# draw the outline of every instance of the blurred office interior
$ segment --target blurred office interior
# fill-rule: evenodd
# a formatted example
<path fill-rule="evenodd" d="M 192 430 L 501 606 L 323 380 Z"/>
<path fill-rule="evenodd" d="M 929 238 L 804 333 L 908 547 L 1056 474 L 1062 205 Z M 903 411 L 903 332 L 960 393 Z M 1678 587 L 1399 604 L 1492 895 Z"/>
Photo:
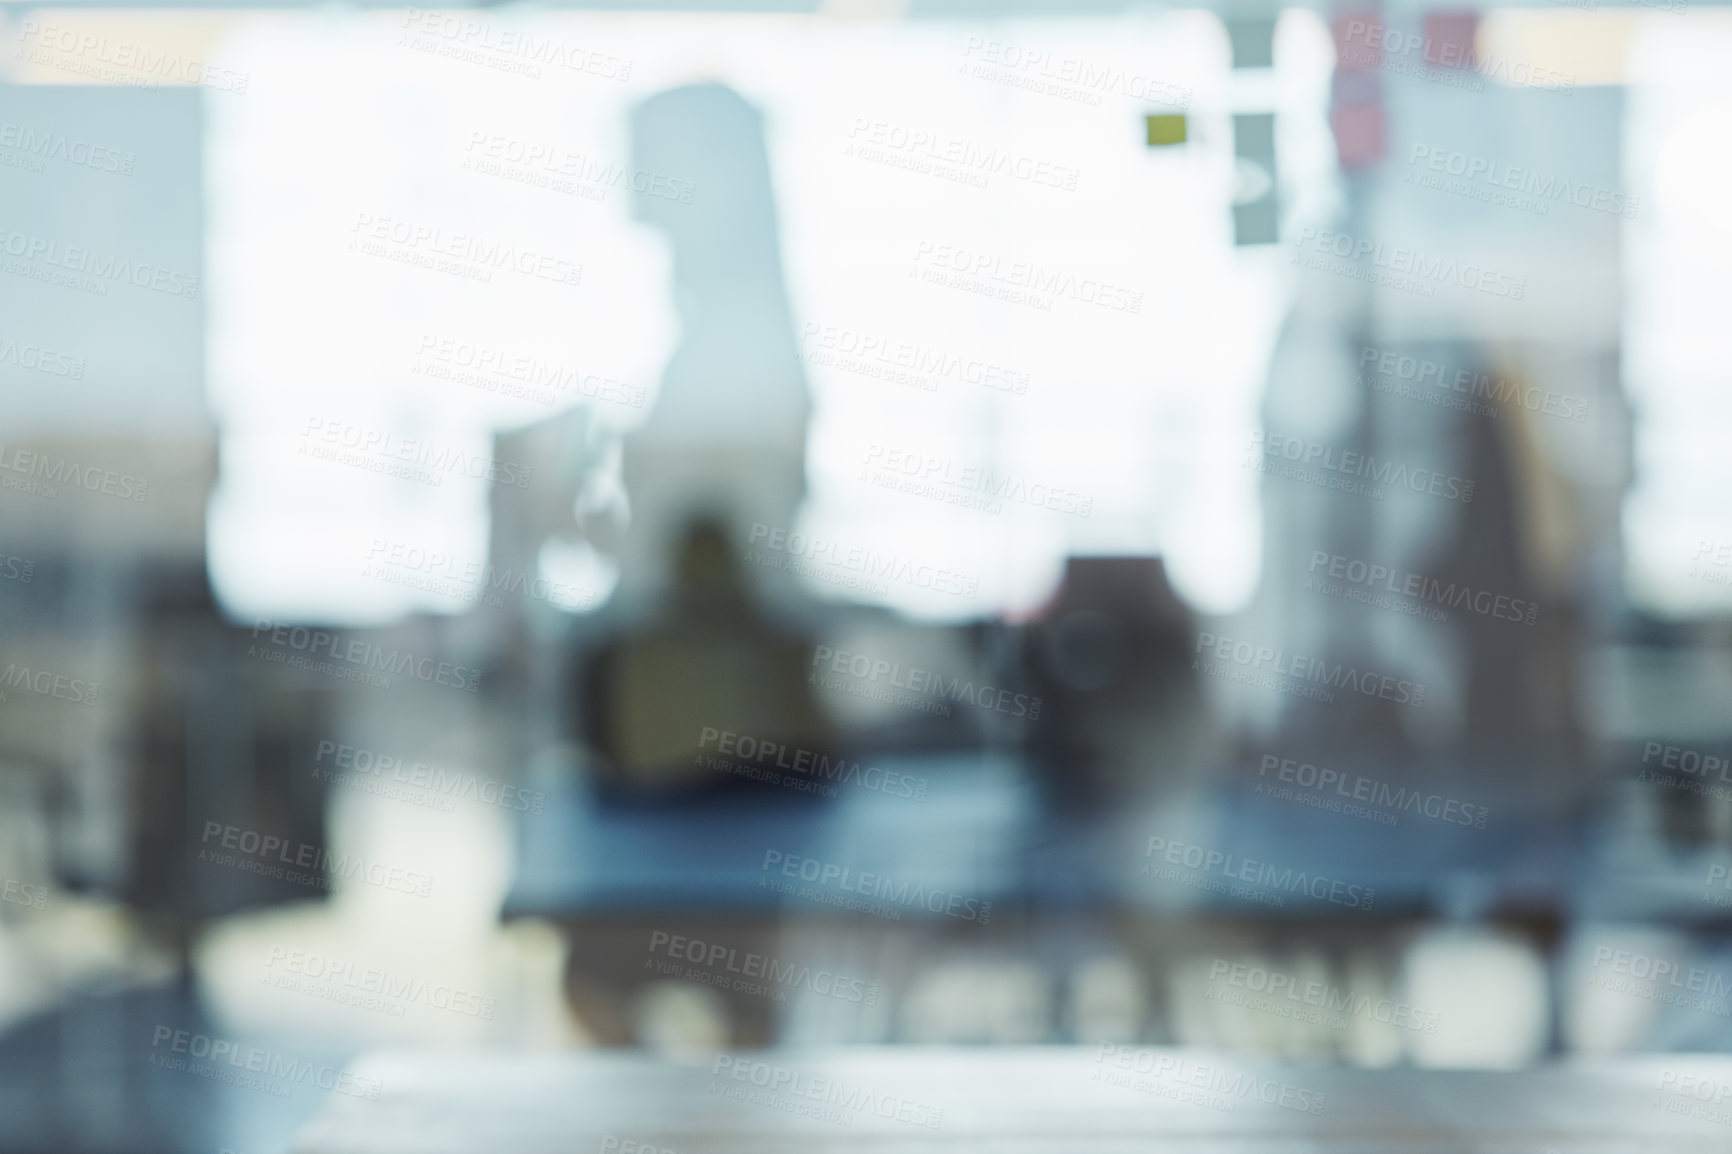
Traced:
<path fill-rule="evenodd" d="M 382 1047 L 537 1052 L 620 1046 L 676 1057 L 769 1046 L 1130 1043 L 1372 1068 L 1523 1070 L 1561 1057 L 1732 1050 L 1732 223 L 1724 204 L 1732 126 L 1732 18 L 1719 4 L 1539 1 L 1506 7 L 899 3 L 264 7 L 230 2 L 188 8 L 8 5 L 0 61 L 0 510 L 0 1151 L 285 1151 L 352 1056 Z M 316 1072 L 261 1082 L 183 1064 L 199 1042 Z"/>

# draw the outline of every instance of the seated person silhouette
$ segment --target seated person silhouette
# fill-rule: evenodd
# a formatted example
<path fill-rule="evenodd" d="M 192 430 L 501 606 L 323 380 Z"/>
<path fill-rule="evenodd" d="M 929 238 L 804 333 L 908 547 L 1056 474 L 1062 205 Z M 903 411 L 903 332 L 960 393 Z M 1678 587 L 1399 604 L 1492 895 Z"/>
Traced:
<path fill-rule="evenodd" d="M 1034 690 L 1047 704 L 1029 732 L 1029 753 L 1049 792 L 1048 804 L 1056 810 L 1087 812 L 1103 810 L 1183 780 L 1193 762 L 1205 706 L 1191 666 L 1195 622 L 1173 590 L 1159 557 L 1070 557 L 1059 592 L 1029 628 L 1029 665 Z"/>
<path fill-rule="evenodd" d="M 811 770 L 820 755 L 834 748 L 834 738 L 805 679 L 812 644 L 766 618 L 747 594 L 735 552 L 720 521 L 702 515 L 688 521 L 677 548 L 673 590 L 663 609 L 605 643 L 583 673 L 588 742 L 601 758 L 596 782 L 604 794 L 645 800 L 768 789 L 820 796 Z"/>

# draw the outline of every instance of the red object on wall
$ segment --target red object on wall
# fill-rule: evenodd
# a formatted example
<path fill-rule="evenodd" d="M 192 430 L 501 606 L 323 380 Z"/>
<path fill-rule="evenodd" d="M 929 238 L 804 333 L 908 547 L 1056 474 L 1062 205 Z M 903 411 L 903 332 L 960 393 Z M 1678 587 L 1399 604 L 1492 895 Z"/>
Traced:
<path fill-rule="evenodd" d="M 1331 111 L 1331 124 L 1336 140 L 1339 164 L 1345 169 L 1361 169 L 1373 166 L 1384 158 L 1387 148 L 1387 117 L 1382 102 L 1363 104 L 1338 104 Z"/>
<path fill-rule="evenodd" d="M 1451 11 L 1430 11 L 1425 14 L 1423 28 L 1425 62 L 1433 67 L 1469 70 L 1475 68 L 1474 43 L 1479 17 L 1477 11 L 1467 10 Z"/>
<path fill-rule="evenodd" d="M 1336 72 L 1374 72 L 1381 68 L 1384 26 L 1381 12 L 1374 8 L 1338 11 L 1332 18 L 1331 22 L 1337 56 Z"/>
<path fill-rule="evenodd" d="M 1387 119 L 1381 70 L 1383 64 L 1385 27 L 1381 12 L 1376 7 L 1338 11 L 1331 20 L 1337 54 L 1336 72 L 1333 79 L 1330 119 L 1337 146 L 1338 162 L 1345 171 L 1371 168 L 1384 158 L 1387 148 Z"/>

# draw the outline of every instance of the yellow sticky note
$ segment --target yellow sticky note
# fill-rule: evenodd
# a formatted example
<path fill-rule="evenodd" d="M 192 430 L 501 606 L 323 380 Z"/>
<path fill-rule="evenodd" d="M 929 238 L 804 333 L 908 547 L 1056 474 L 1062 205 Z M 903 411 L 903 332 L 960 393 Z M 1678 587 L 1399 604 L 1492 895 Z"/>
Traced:
<path fill-rule="evenodd" d="M 1149 146 L 1163 146 L 1186 143 L 1187 131 L 1186 117 L 1181 114 L 1176 115 L 1150 115 L 1146 117 L 1147 129 L 1147 142 Z"/>

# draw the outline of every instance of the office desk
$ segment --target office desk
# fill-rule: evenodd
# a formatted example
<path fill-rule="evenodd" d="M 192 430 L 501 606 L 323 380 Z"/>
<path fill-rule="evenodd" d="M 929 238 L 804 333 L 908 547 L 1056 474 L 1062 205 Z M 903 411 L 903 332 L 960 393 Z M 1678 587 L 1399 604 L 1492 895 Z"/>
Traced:
<path fill-rule="evenodd" d="M 1121 913 L 1190 914 L 1306 919 L 1424 916 L 1438 912 L 1482 914 L 1508 907 L 1557 911 L 1566 908 L 1577 847 L 1558 816 L 1500 810 L 1483 831 L 1408 814 L 1393 828 L 1253 796 L 1245 788 L 1201 791 L 1160 803 L 1132 803 L 1092 815 L 1051 815 L 1016 761 L 984 754 L 910 756 L 866 760 L 925 786 L 919 799 L 842 784 L 829 800 L 780 789 L 655 805 L 608 804 L 574 780 L 551 791 L 545 812 L 520 818 L 516 871 L 503 914 L 578 923 L 620 915 L 661 918 L 693 915 L 750 920 L 848 916 L 849 882 L 868 874 L 889 889 L 906 886 L 959 894 L 1009 914 Z M 1377 901 L 1363 910 L 1270 889 L 1279 902 L 1242 897 L 1214 884 L 1220 871 L 1180 871 L 1185 881 L 1161 880 L 1148 872 L 1151 837 L 1374 889 Z M 820 884 L 771 889 L 790 859 L 805 859 L 830 872 Z M 905 903 L 894 921 L 944 917 Z"/>
<path fill-rule="evenodd" d="M 466 1053 L 383 1053 L 361 1059 L 352 1070 L 382 1084 L 377 1101 L 334 1093 L 294 1145 L 295 1154 L 655 1154 L 823 1154 L 827 1152 L 1047 1154 L 1684 1154 L 1732 1151 L 1732 1057 L 1673 1056 L 1510 1073 L 1324 1070 L 1249 1064 L 1233 1058 L 1170 1050 L 1057 1048 L 768 1051 L 673 1063 L 632 1055 L 519 1056 Z"/>
<path fill-rule="evenodd" d="M 1544 949 L 1554 940 L 1573 852 L 1556 824 L 1504 812 L 1483 831 L 1407 813 L 1392 827 L 1222 788 L 1089 814 L 1053 813 L 1014 758 L 989 753 L 866 759 L 922 786 L 919 798 L 843 783 L 830 799 L 774 788 L 649 805 L 610 802 L 573 780 L 551 790 L 545 812 L 521 818 L 517 871 L 503 914 L 549 919 L 570 941 L 566 996 L 592 1039 L 613 1045 L 638 1041 L 631 1008 L 647 983 L 663 979 L 651 943 L 675 936 L 746 955 L 773 955 L 881 980 L 889 1006 L 899 1009 L 919 960 L 969 950 L 1018 957 L 1053 975 L 1053 983 L 1087 950 L 1124 950 L 1152 990 L 1165 989 L 1173 946 L 1195 925 L 1267 931 L 1267 941 L 1301 940 L 1336 952 L 1389 941 L 1435 915 L 1515 918 Z M 729 1044 L 755 1047 L 789 1039 L 789 1014 L 779 1002 L 713 985 L 725 1007 Z M 1259 864 L 1271 878 L 1311 878 L 1311 887 L 1225 885 L 1225 870 L 1166 868 L 1150 851 L 1152 838 Z M 843 1027 L 822 1040 L 853 1043 L 907 1039 L 866 1022 Z M 1337 890 L 1365 900 L 1321 900 Z M 1014 1040 L 1070 1040 L 1021 1033 Z"/>
<path fill-rule="evenodd" d="M 551 792 L 545 812 L 520 818 L 518 863 L 503 915 L 586 920 L 620 914 L 640 916 L 720 915 L 747 919 L 801 912 L 833 913 L 837 907 L 780 893 L 764 883 L 781 879 L 776 864 L 808 858 L 1000 902 L 1013 892 L 1019 873 L 1015 853 L 1036 815 L 1028 789 L 1007 762 L 974 757 L 931 757 L 882 761 L 884 767 L 925 785 L 925 795 L 915 799 L 843 783 L 831 799 L 774 787 L 653 804 L 610 802 L 574 780 Z"/>

